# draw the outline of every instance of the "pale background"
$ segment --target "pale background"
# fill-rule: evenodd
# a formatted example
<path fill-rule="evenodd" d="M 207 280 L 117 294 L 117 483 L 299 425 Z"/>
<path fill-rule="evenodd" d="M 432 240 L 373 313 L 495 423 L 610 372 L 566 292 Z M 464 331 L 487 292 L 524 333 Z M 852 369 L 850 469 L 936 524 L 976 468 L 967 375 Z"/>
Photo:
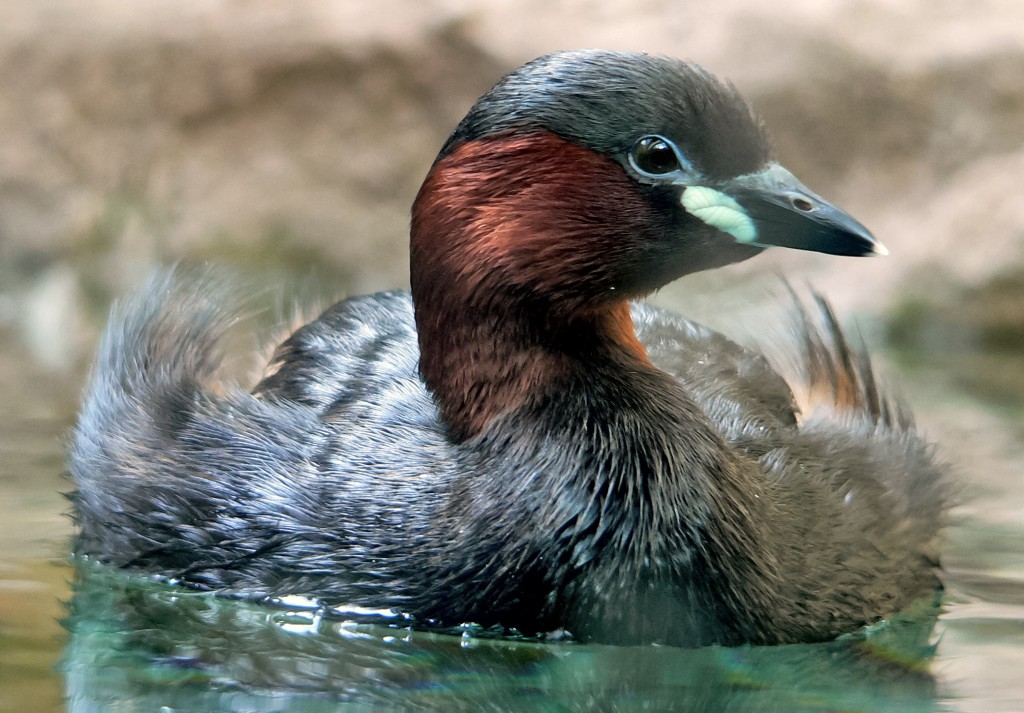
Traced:
<path fill-rule="evenodd" d="M 142 0 L 5 2 L 0 10 L 0 322 L 48 366 L 69 368 L 91 349 L 108 300 L 133 286 L 156 265 L 185 258 L 301 274 L 314 270 L 340 295 L 405 284 L 408 206 L 439 144 L 474 99 L 505 71 L 539 54 L 561 48 L 598 47 L 645 50 L 689 58 L 736 83 L 760 111 L 777 141 L 779 156 L 804 182 L 856 215 L 886 243 L 893 256 L 883 260 L 848 260 L 777 250 L 722 277 L 737 281 L 749 271 L 779 270 L 824 289 L 842 309 L 891 314 L 909 300 L 957 306 L 960 286 L 983 286 L 995 275 L 1018 274 L 1024 261 L 1024 8 L 1018 0 L 869 0 L 719 1 L 381 0 L 374 2 L 310 0 Z M 1013 321 L 1024 313 L 1018 291 L 1003 308 Z M 986 308 L 964 317 L 946 314 L 955 323 L 993 318 Z"/>

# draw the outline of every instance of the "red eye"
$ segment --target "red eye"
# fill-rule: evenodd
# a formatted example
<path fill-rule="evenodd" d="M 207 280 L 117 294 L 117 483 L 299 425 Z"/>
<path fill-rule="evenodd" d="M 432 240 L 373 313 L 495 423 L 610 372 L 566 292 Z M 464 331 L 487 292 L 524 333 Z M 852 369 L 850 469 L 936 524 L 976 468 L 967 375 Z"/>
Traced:
<path fill-rule="evenodd" d="M 658 175 L 670 173 L 681 169 L 679 160 L 673 147 L 664 139 L 654 136 L 649 136 L 639 140 L 633 149 L 633 161 L 637 169 L 649 174 Z"/>

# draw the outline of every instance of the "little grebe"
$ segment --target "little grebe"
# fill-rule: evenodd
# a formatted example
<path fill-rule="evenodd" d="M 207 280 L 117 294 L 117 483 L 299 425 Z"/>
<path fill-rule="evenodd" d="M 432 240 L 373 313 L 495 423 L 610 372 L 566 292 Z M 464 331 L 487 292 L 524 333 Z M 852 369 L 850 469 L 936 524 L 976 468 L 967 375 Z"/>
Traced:
<path fill-rule="evenodd" d="M 414 201 L 411 226 L 411 290 L 344 299 L 283 342 L 252 392 L 215 382 L 219 336 L 232 318 L 210 292 L 211 284 L 167 272 L 113 312 L 76 428 L 70 456 L 80 534 L 79 551 L 119 567 L 155 573 L 192 587 L 256 598 L 301 594 L 333 606 L 396 610 L 425 626 L 502 625 L 530 635 L 564 629 L 585 640 L 690 645 L 827 640 L 895 612 L 938 586 L 934 544 L 946 506 L 946 476 L 898 401 L 877 389 L 867 357 L 849 348 L 826 305 L 822 328 L 804 320 L 799 387 L 827 393 L 828 408 L 800 417 L 790 385 L 757 354 L 708 329 L 659 310 L 629 302 L 683 275 L 743 260 L 772 245 L 854 256 L 886 252 L 862 225 L 806 188 L 772 158 L 764 129 L 735 90 L 690 63 L 640 54 L 576 50 L 542 57 L 507 75 L 476 103 L 442 148 Z"/>

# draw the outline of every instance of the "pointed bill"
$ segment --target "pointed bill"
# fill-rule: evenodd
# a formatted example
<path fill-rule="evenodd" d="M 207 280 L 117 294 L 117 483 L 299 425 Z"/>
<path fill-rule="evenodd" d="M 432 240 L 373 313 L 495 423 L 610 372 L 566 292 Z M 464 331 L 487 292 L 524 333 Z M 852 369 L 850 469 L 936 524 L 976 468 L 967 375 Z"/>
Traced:
<path fill-rule="evenodd" d="M 858 221 L 808 189 L 790 172 L 778 164 L 772 164 L 763 171 L 733 179 L 717 188 L 698 185 L 685 188 L 682 195 L 682 205 L 688 212 L 710 225 L 731 235 L 739 242 L 759 247 L 776 246 L 849 256 L 888 255 L 888 250 Z"/>

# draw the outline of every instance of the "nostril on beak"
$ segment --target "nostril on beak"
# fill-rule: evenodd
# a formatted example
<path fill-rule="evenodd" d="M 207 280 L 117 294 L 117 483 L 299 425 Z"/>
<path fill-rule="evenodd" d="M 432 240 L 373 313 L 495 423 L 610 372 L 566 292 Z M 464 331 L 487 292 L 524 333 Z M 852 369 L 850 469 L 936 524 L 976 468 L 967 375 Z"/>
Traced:
<path fill-rule="evenodd" d="M 790 200 L 792 206 L 796 209 L 803 212 L 811 212 L 814 208 L 814 204 L 809 200 L 801 196 L 793 196 Z"/>

